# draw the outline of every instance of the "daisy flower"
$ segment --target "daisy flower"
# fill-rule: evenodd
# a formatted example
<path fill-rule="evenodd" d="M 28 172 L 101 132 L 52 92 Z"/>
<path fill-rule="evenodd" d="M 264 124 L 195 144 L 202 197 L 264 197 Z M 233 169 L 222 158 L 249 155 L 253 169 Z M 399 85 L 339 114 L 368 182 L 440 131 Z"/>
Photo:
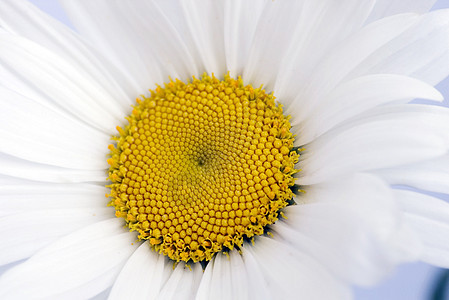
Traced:
<path fill-rule="evenodd" d="M 0 139 L 0 230 L 1 234 L 0 263 L 9 268 L 0 278 L 0 299 L 88 299 L 99 295 L 111 299 L 350 299 L 352 285 L 374 285 L 399 263 L 418 260 L 449 268 L 449 204 L 417 191 L 449 192 L 449 109 L 441 106 L 409 103 L 416 98 L 437 102 L 444 98 L 433 86 L 449 74 L 449 10 L 428 12 L 434 0 L 371 0 L 231 1 L 89 1 L 61 0 L 63 6 L 76 29 L 75 33 L 24 0 L 4 0 L 0 2 Z"/>

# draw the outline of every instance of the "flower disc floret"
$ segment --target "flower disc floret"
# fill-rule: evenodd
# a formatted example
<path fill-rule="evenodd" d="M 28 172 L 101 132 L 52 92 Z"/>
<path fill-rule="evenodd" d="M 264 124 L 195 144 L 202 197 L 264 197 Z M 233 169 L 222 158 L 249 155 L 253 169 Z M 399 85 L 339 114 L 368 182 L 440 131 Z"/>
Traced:
<path fill-rule="evenodd" d="M 274 96 L 266 93 L 262 88 L 256 89 L 249 85 L 244 86 L 242 78 L 234 79 L 227 74 L 223 80 L 205 75 L 200 79 L 193 78 L 192 82 L 171 81 L 163 87 L 158 86 L 149 96 L 138 99 L 126 126 L 118 129 L 119 135 L 115 136 L 116 145 L 110 145 L 109 171 L 111 204 L 116 208 L 116 216 L 124 218 L 131 231 L 138 231 L 138 239 L 148 241 L 153 249 L 175 261 L 208 261 L 218 252 L 241 248 L 245 239 L 264 234 L 268 226 L 279 219 L 280 210 L 289 204 L 293 195 L 291 188 L 294 184 L 295 165 L 300 157 L 293 147 L 294 138 L 290 131 L 289 118 L 283 116 L 282 107 L 276 104 Z"/>

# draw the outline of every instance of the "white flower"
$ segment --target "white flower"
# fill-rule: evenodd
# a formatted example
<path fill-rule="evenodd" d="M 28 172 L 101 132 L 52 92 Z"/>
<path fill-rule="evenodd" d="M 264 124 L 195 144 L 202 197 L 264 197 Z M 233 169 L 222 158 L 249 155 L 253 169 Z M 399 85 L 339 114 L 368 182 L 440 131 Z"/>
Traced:
<path fill-rule="evenodd" d="M 449 268 L 449 204 L 414 191 L 395 188 L 391 185 L 406 185 L 429 191 L 449 193 L 449 110 L 445 107 L 407 103 L 416 97 L 441 102 L 443 97 L 433 86 L 449 74 L 449 10 L 426 13 L 435 1 L 417 0 L 339 1 L 325 0 L 279 1 L 87 1 L 61 0 L 79 34 L 74 33 L 23 0 L 3 0 L 0 4 L 0 234 L 0 265 L 18 262 L 0 277 L 0 299 L 82 299 L 92 297 L 112 287 L 109 299 L 345 299 L 351 297 L 350 285 L 370 285 L 377 282 L 399 263 L 418 260 Z M 291 119 L 296 146 L 304 148 L 297 166 L 301 171 L 296 182 L 305 192 L 295 196 L 295 204 L 282 209 L 284 216 L 270 226 L 271 234 L 258 236 L 238 250 L 216 254 L 203 271 L 200 263 L 176 264 L 151 249 L 146 242 L 136 241 L 138 235 L 125 229 L 123 219 L 114 217 L 114 209 L 107 207 L 107 147 L 117 125 L 122 126 L 136 98 L 173 77 L 186 82 L 194 76 L 213 73 L 220 78 L 229 71 L 232 77 L 242 76 L 244 83 L 272 91 Z"/>

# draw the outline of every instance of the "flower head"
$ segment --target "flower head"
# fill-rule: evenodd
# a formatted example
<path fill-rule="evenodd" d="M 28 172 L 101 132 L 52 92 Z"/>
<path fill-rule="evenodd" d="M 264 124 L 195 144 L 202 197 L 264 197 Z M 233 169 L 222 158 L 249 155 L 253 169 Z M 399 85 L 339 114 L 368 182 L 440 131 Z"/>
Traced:
<path fill-rule="evenodd" d="M 58 298 L 89 298 L 103 292 L 112 299 L 350 299 L 349 285 L 373 285 L 397 264 L 417 259 L 448 268 L 449 205 L 444 201 L 399 187 L 406 185 L 429 191 L 449 193 L 449 109 L 440 106 L 408 103 L 415 98 L 443 101 L 441 94 L 432 86 L 449 74 L 449 10 L 426 13 L 433 1 L 261 1 L 61 1 L 76 29 L 76 33 L 47 16 L 26 1 L 6 0 L 0 3 L 0 99 L 2 108 L 0 122 L 0 196 L 1 264 L 25 260 L 6 271 L 0 278 L 0 299 Z"/>

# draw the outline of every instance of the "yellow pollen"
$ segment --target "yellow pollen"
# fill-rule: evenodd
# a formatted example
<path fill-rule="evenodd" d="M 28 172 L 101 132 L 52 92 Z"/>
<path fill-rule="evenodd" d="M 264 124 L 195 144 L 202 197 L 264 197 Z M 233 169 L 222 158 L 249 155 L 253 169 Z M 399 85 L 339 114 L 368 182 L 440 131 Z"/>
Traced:
<path fill-rule="evenodd" d="M 293 196 L 291 188 L 294 184 L 295 165 L 300 157 L 293 147 L 294 136 L 290 132 L 289 116 L 284 118 L 281 105 L 276 105 L 273 94 L 266 94 L 262 88 L 254 89 L 251 85 L 244 86 L 242 78 L 234 79 L 226 74 L 224 80 L 204 75 L 201 79 L 193 78 L 191 83 L 172 81 L 151 91 L 151 96 L 138 99 L 131 115 L 127 117 L 129 124 L 122 128 L 116 127 L 119 133 L 114 139 L 116 145 L 110 145 L 109 172 L 111 205 L 115 207 L 117 217 L 124 218 L 130 231 L 137 231 L 139 240 L 147 240 L 153 249 L 175 261 L 195 262 L 211 260 L 216 253 L 242 247 L 245 240 L 267 233 L 267 225 L 273 224 L 281 215 L 281 209 L 289 204 Z"/>

